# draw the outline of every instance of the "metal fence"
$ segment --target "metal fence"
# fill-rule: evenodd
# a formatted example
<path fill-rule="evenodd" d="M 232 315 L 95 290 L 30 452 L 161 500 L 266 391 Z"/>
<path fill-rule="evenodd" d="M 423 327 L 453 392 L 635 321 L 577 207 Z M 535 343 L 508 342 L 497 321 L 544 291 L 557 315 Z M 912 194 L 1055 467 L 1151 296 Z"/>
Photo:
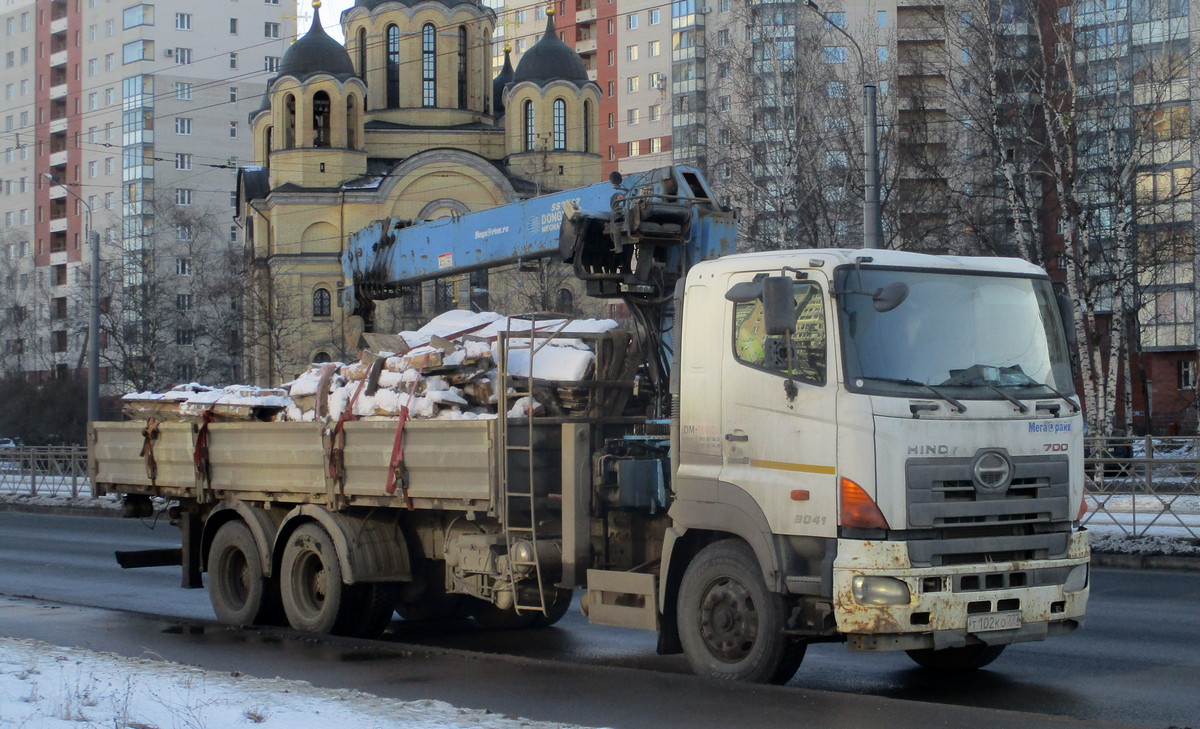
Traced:
<path fill-rule="evenodd" d="M 87 471 L 87 448 L 80 446 L 47 446 L 34 447 L 0 448 L 0 495 L 13 494 L 34 497 L 41 496 L 70 497 L 89 496 L 91 492 L 90 482 Z"/>
<path fill-rule="evenodd" d="M 1150 534 L 1200 539 L 1200 437 L 1087 438 L 1085 450 L 1085 473 L 1089 509 L 1082 522 L 1094 529 L 1104 529 L 1134 538 Z M 87 471 L 86 447 L 24 447 L 0 449 L 0 495 L 71 497 L 89 496 L 91 492 Z"/>
<path fill-rule="evenodd" d="M 1200 539 L 1200 437 L 1150 437 L 1086 438 L 1085 463 L 1087 498 L 1091 510 L 1082 521 L 1093 528 L 1104 527 L 1132 537 L 1155 535 Z"/>

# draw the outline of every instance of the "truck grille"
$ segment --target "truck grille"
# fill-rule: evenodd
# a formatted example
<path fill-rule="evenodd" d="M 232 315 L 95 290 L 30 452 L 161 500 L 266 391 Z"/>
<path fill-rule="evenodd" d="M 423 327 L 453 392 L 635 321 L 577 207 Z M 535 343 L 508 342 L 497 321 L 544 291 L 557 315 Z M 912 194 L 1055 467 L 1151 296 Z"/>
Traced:
<path fill-rule="evenodd" d="M 973 458 L 913 458 L 906 462 L 907 523 L 910 557 L 914 564 L 934 566 L 1055 557 L 1065 555 L 1069 527 L 1069 460 L 1061 456 L 1012 457 L 1012 477 L 1007 487 L 990 482 L 977 485 L 972 477 Z"/>

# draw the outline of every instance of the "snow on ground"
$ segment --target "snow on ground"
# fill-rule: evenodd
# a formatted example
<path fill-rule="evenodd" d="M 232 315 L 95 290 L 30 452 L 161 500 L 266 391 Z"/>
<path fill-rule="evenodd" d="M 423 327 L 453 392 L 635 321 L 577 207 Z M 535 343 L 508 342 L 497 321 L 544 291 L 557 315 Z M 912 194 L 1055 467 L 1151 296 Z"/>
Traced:
<path fill-rule="evenodd" d="M 320 689 L 306 682 L 256 678 L 212 672 L 177 664 L 53 646 L 35 641 L 0 638 L 0 727 L 36 729 L 78 729 L 82 727 L 119 727 L 123 729 L 188 729 L 252 727 L 267 729 L 326 729 L 332 726 L 350 726 L 361 729 L 454 729 L 480 727 L 499 729 L 583 729 L 574 725 L 528 720 L 479 710 L 459 708 L 436 700 L 399 701 L 351 690 Z"/>

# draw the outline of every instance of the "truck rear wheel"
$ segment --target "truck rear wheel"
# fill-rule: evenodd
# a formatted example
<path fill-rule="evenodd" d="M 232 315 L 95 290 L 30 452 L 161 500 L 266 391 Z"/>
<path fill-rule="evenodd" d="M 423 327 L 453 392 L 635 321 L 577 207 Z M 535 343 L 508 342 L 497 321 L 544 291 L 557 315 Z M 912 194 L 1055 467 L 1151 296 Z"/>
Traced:
<path fill-rule="evenodd" d="M 702 676 L 728 680 L 781 684 L 791 679 L 803 660 L 807 644 L 783 634 L 787 610 L 783 597 L 768 590 L 754 553 L 748 545 L 738 540 L 726 540 L 706 546 L 688 566 L 681 583 L 677 611 L 679 632 L 684 652 L 694 672 Z"/>
<path fill-rule="evenodd" d="M 929 649 L 910 650 L 906 651 L 912 660 L 924 668 L 937 671 L 967 671 L 979 669 L 993 662 L 1003 651 L 1006 646 L 977 644 L 960 647 L 937 650 Z"/>
<path fill-rule="evenodd" d="M 332 539 L 319 524 L 308 523 L 300 526 L 289 538 L 283 553 L 281 572 L 281 596 L 289 624 L 298 631 L 323 634 L 347 632 L 348 624 L 361 602 L 351 596 L 343 583 L 341 568 Z"/>
<path fill-rule="evenodd" d="M 250 530 L 244 522 L 235 520 L 220 526 L 213 540 L 207 562 L 209 597 L 218 620 L 224 624 L 246 626 L 266 622 L 277 613 L 278 596 L 271 582 L 263 574 L 261 554 Z"/>

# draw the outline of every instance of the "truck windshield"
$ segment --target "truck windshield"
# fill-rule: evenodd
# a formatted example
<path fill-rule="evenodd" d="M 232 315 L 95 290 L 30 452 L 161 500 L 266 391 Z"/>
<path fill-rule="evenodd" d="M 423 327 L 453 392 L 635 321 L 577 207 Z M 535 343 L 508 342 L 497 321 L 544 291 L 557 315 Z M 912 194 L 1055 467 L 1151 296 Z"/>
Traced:
<path fill-rule="evenodd" d="M 837 303 L 847 387 L 852 391 L 883 395 L 969 399 L 994 399 L 1053 396 L 1074 393 L 1069 355 L 1050 281 L 1038 278 L 847 266 L 836 272 Z M 872 294 L 895 281 L 908 285 L 908 295 L 895 309 L 879 312 Z"/>

